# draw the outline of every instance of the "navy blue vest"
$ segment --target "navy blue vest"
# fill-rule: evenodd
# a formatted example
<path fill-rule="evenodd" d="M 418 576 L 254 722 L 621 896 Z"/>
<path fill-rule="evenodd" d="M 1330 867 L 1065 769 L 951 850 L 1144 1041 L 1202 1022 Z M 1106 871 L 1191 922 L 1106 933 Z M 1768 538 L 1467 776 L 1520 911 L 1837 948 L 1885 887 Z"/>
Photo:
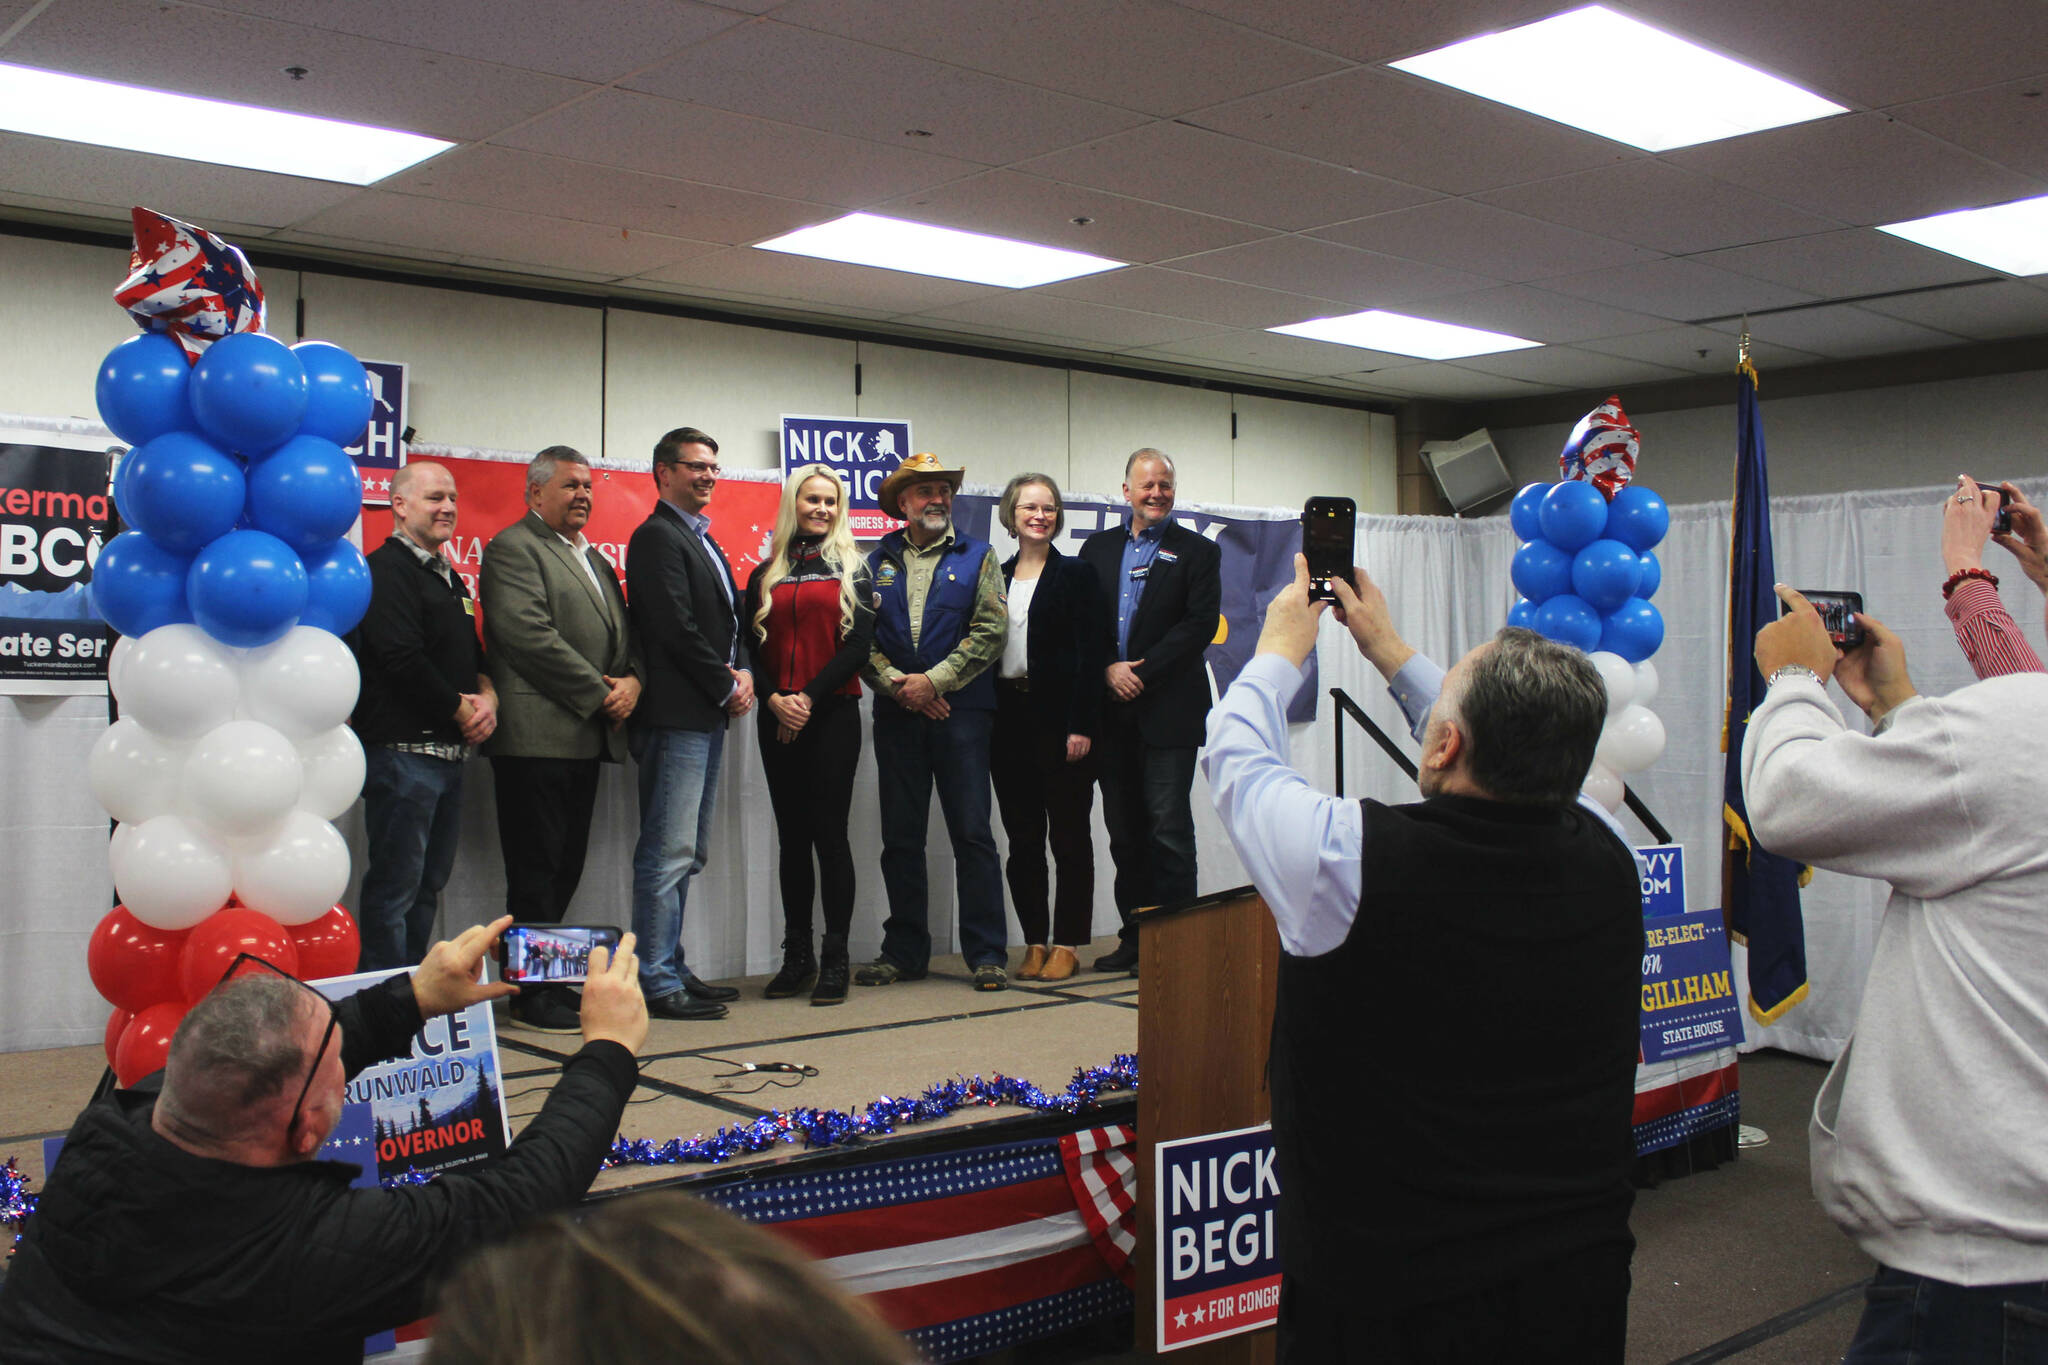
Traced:
<path fill-rule="evenodd" d="M 982 564 L 990 549 L 987 543 L 958 534 L 935 563 L 916 646 L 912 645 L 909 626 L 908 573 L 905 563 L 906 534 L 900 529 L 887 535 L 868 559 L 878 599 L 875 644 L 892 665 L 906 674 L 927 672 L 952 653 L 967 634 L 974 613 Z M 993 662 L 964 687 L 946 696 L 954 708 L 995 709 Z"/>

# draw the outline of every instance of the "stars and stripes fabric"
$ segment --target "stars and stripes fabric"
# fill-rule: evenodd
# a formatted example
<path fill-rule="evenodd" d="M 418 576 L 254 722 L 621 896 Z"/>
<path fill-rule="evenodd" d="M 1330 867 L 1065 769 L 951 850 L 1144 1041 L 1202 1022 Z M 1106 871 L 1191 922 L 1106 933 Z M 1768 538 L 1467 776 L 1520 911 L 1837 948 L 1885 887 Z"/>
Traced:
<path fill-rule="evenodd" d="M 776 1176 L 704 1190 L 705 1197 L 792 1240 L 847 1291 L 865 1297 L 887 1322 L 913 1339 L 930 1360 L 947 1361 L 978 1356 L 1131 1308 L 1132 1291 L 1119 1275 L 1129 1264 L 1136 1175 L 1127 1129 L 1121 1147 L 1099 1129 L 1088 1139 L 1072 1134 Z M 1112 1266 L 1097 1237 L 1120 1250 L 1122 1266 Z"/>
<path fill-rule="evenodd" d="M 1135 1267 L 1130 1263 L 1136 1247 L 1136 1206 L 1138 1178 L 1134 1131 L 1128 1124 L 1061 1135 L 1059 1142 L 1067 1178 L 1092 1241 L 1110 1268 L 1135 1290 Z"/>
<path fill-rule="evenodd" d="M 256 275 L 242 251 L 203 229 L 142 207 L 131 209 L 134 242 L 128 276 L 115 290 L 114 298 L 144 329 L 169 333 L 194 362 L 213 341 L 240 332 L 262 330 L 264 294 Z"/>
<path fill-rule="evenodd" d="M 1768 690 L 1753 660 L 1754 635 L 1779 613 L 1771 535 L 1765 446 L 1756 396 L 1757 374 L 1745 359 L 1738 370 L 1738 440 L 1730 558 L 1730 612 L 1727 702 L 1723 734 L 1725 855 L 1723 861 L 1723 905 L 1730 937 L 1746 945 L 1750 1012 L 1761 1024 L 1772 1024 L 1807 996 L 1808 980 L 1799 889 L 1805 872 L 1801 865 L 1758 846 L 1752 836 L 1742 787 L 1741 754 L 1749 716 Z"/>

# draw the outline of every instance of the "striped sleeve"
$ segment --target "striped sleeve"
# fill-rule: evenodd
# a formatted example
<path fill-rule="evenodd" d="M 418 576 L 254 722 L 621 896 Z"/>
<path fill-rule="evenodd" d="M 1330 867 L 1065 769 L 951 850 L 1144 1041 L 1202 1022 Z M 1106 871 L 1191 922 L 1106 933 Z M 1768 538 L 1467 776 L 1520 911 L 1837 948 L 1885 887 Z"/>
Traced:
<path fill-rule="evenodd" d="M 2021 672 L 2048 672 L 2002 603 L 1995 588 L 1984 579 L 1970 578 L 1959 581 L 1944 606 L 1959 644 L 1980 680 Z"/>

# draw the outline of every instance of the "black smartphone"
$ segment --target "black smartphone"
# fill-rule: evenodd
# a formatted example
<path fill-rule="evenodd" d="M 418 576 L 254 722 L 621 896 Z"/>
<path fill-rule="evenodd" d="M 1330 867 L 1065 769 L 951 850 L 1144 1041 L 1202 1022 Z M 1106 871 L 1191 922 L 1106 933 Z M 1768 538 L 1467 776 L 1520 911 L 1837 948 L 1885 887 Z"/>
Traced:
<path fill-rule="evenodd" d="M 1356 508 L 1353 499 L 1340 497 L 1312 497 L 1307 502 L 1301 515 L 1303 552 L 1310 573 L 1310 599 L 1336 600 L 1329 580 L 1340 575 L 1350 581 L 1353 571 L 1353 556 L 1356 527 Z"/>
<path fill-rule="evenodd" d="M 1801 594 L 1816 608 L 1836 647 L 1845 650 L 1856 648 L 1864 642 L 1865 633 L 1857 616 L 1863 612 L 1863 600 L 1859 593 L 1851 591 L 1802 590 Z M 1781 602 L 1781 616 L 1789 614 L 1791 608 Z"/>
<path fill-rule="evenodd" d="M 506 928 L 499 945 L 502 980 L 519 985 L 579 983 L 587 979 L 590 950 L 599 944 L 614 952 L 622 935 L 618 927 L 551 924 L 516 923 Z"/>

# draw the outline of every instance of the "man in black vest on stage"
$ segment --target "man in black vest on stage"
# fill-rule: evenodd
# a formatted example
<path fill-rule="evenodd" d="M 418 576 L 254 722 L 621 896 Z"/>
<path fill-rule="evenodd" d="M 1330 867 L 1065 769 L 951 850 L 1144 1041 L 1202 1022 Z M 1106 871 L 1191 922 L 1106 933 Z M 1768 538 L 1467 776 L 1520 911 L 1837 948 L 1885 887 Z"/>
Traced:
<path fill-rule="evenodd" d="M 1211 541 L 1171 521 L 1177 478 L 1171 456 L 1143 447 L 1127 459 L 1123 492 L 1132 512 L 1128 522 L 1090 535 L 1079 554 L 1095 571 L 1113 611 L 1105 683 L 1109 694 L 1096 753 L 1114 870 L 1114 898 L 1122 923 L 1120 946 L 1094 963 L 1095 970 L 1137 971 L 1138 931 L 1128 916 L 1135 909 L 1193 899 L 1197 894 L 1197 859 L 1190 793 L 1211 696 L 1204 653 L 1217 634 L 1221 599 L 1220 552 Z"/>
<path fill-rule="evenodd" d="M 1371 579 L 1333 580 L 1341 618 L 1363 654 L 1389 682 L 1421 745 L 1420 802 L 1396 806 L 1324 796 L 1287 764 L 1287 705 L 1302 684 L 1324 604 L 1309 602 L 1306 563 L 1297 557 L 1296 582 L 1270 603 L 1257 651 L 1211 716 L 1205 765 L 1217 811 L 1276 920 L 1283 949 L 1271 1058 L 1273 1128 L 1280 1180 L 1280 1360 L 1617 1365 L 1623 1359 L 1633 1239 L 1628 1227 L 1642 942 L 1640 883 L 1632 852 L 1607 812 L 1578 796 L 1606 714 L 1604 687 L 1583 653 L 1512 627 L 1469 652 L 1448 674 L 1402 642 Z"/>

